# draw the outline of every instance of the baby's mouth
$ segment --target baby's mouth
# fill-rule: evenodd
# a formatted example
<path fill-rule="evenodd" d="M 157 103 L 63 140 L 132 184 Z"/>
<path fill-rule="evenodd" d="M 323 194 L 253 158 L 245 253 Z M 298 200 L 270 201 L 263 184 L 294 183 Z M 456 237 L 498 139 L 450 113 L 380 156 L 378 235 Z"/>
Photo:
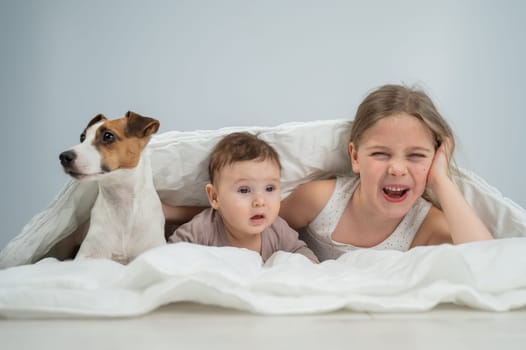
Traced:
<path fill-rule="evenodd" d="M 383 192 L 389 197 L 395 199 L 397 199 L 402 197 L 410 190 L 407 188 L 396 186 L 387 186 L 383 188 Z"/>
<path fill-rule="evenodd" d="M 249 219 L 254 220 L 261 220 L 265 218 L 266 217 L 262 214 L 257 214 L 253 216 Z"/>

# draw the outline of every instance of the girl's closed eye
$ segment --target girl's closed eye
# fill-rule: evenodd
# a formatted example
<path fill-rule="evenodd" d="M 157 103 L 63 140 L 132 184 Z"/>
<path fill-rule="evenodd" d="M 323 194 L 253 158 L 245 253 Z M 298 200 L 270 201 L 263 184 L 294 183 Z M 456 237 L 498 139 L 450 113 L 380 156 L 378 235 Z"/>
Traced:
<path fill-rule="evenodd" d="M 412 153 L 408 155 L 408 159 L 411 161 L 418 162 L 427 159 L 429 156 L 427 154 L 423 153 Z"/>
<path fill-rule="evenodd" d="M 408 157 L 412 159 L 427 158 L 427 155 L 420 153 L 410 153 Z"/>
<path fill-rule="evenodd" d="M 390 155 L 386 152 L 380 151 L 375 151 L 370 154 L 371 157 L 382 159 L 390 157 L 388 156 Z"/>

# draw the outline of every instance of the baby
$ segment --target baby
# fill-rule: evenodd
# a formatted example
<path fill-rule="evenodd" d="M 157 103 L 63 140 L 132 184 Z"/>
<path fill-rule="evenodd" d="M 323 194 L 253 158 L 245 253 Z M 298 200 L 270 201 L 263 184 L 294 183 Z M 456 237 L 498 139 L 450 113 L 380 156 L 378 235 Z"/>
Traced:
<path fill-rule="evenodd" d="M 319 262 L 314 254 L 298 236 L 297 232 L 290 228 L 286 222 L 278 216 L 280 208 L 280 183 L 281 167 L 278 154 L 268 143 L 249 133 L 237 132 L 224 137 L 213 150 L 209 164 L 210 183 L 206 185 L 206 191 L 211 208 L 207 208 L 195 216 L 191 221 L 179 226 L 167 240 L 172 243 L 179 242 L 188 242 L 211 246 L 229 246 L 246 248 L 258 252 L 265 262 L 275 252 L 280 250 L 304 255 L 313 262 Z M 163 205 L 167 222 L 177 221 L 177 215 L 185 207 L 171 207 Z"/>

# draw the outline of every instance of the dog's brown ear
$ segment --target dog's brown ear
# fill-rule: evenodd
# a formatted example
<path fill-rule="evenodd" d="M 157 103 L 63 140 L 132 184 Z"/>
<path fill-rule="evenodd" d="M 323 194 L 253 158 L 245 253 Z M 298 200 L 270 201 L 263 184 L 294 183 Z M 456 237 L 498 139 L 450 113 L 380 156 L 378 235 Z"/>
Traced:
<path fill-rule="evenodd" d="M 128 111 L 125 116 L 128 120 L 127 127 L 127 132 L 130 136 L 141 137 L 148 137 L 158 131 L 160 124 L 158 120 L 148 117 L 142 116 L 134 112 Z"/>
<path fill-rule="evenodd" d="M 100 121 L 104 120 L 108 120 L 107 119 L 103 114 L 97 114 L 96 116 L 91 119 L 86 128 L 88 128 L 93 125 Z"/>

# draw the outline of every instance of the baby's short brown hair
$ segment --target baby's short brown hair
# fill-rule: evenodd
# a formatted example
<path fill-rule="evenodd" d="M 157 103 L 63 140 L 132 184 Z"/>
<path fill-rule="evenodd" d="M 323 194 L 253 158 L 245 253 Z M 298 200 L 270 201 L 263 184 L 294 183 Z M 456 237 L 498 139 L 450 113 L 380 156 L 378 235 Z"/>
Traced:
<path fill-rule="evenodd" d="M 246 132 L 235 132 L 225 136 L 214 148 L 211 155 L 208 169 L 211 184 L 221 169 L 226 166 L 236 162 L 253 160 L 262 161 L 269 160 L 275 162 L 281 170 L 281 165 L 278 154 L 273 147 L 266 142 L 260 139 L 256 135 Z"/>

